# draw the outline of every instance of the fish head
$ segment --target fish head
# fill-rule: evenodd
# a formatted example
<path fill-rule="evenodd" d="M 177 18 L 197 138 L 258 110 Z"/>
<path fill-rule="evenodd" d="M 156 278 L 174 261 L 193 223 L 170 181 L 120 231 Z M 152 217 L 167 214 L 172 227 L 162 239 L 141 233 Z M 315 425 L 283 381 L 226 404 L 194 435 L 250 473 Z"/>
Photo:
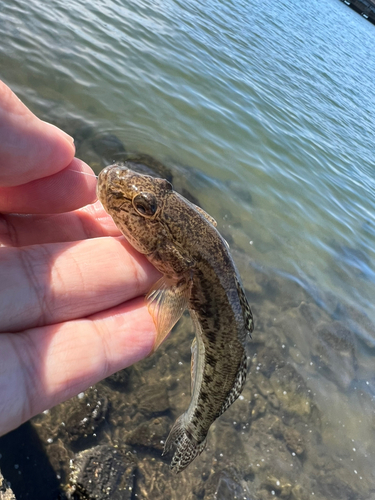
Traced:
<path fill-rule="evenodd" d="M 163 208 L 169 195 L 173 193 L 172 185 L 167 180 L 138 173 L 122 165 L 114 164 L 103 169 L 98 176 L 97 195 L 104 208 L 112 217 L 117 225 L 131 245 L 139 252 L 148 255 L 155 251 L 163 234 Z"/>

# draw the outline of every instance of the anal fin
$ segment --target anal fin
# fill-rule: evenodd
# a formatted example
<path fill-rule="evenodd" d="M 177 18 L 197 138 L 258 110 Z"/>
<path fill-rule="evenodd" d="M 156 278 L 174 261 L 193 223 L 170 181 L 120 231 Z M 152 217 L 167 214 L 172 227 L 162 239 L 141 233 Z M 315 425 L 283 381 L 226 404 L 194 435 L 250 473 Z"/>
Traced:
<path fill-rule="evenodd" d="M 185 418 L 185 414 L 182 414 L 176 421 L 167 439 L 164 447 L 163 456 L 174 447 L 176 448 L 170 467 L 174 472 L 178 473 L 185 469 L 204 449 L 206 444 L 206 439 L 199 443 L 194 438 L 186 429 Z"/>

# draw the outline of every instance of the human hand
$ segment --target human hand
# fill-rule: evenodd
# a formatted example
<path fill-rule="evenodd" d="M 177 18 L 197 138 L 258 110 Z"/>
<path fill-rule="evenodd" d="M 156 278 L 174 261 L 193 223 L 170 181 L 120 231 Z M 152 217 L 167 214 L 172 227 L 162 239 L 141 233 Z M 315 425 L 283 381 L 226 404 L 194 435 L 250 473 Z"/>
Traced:
<path fill-rule="evenodd" d="M 56 127 L 41 121 L 26 108 L 4 83 L 0 83 L 0 435 L 12 430 L 33 416 L 77 394 L 103 378 L 141 359 L 151 352 L 155 337 L 155 327 L 142 297 L 159 277 L 158 272 L 121 237 L 113 222 L 95 198 L 96 179 L 90 167 L 76 158 L 72 139 Z"/>

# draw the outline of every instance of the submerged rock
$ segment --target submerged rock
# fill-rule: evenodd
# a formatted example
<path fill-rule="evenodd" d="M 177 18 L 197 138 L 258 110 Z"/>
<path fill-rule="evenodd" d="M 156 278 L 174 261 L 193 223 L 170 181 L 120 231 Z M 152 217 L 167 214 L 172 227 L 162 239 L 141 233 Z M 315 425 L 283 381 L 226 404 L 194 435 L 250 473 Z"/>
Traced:
<path fill-rule="evenodd" d="M 316 340 L 315 352 L 312 358 L 321 371 L 322 370 L 327 377 L 335 382 L 341 388 L 346 389 L 352 382 L 355 376 L 356 368 L 355 348 L 354 337 L 351 331 L 342 322 L 336 321 L 331 322 L 324 322 L 317 325 L 314 332 Z"/>
<path fill-rule="evenodd" d="M 96 166 L 100 168 L 117 160 L 125 155 L 126 151 L 124 146 L 120 139 L 114 134 L 107 132 L 103 132 L 95 133 L 94 129 L 89 125 L 85 124 L 79 124 L 72 132 L 75 142 L 77 152 L 77 156 L 82 158 L 92 166 Z"/>
<path fill-rule="evenodd" d="M 131 374 L 132 366 L 119 371 L 108 377 L 104 381 L 105 385 L 106 384 L 114 390 L 121 392 L 127 391 L 129 388 L 129 381 Z"/>
<path fill-rule="evenodd" d="M 299 484 L 298 484 L 294 486 L 293 487 L 291 491 L 291 500 L 310 500 L 311 497 L 310 496 L 308 492 Z"/>
<path fill-rule="evenodd" d="M 68 435 L 71 441 L 75 441 L 81 438 L 85 438 L 96 433 L 100 425 L 104 422 L 108 407 L 108 401 L 106 397 L 101 397 L 95 393 L 87 394 L 86 392 L 81 399 L 77 398 L 73 400 L 65 420 L 65 431 Z"/>
<path fill-rule="evenodd" d="M 137 389 L 137 410 L 147 415 L 151 415 L 157 413 L 162 413 L 166 412 L 170 409 L 170 405 L 167 388 L 164 384 L 152 384 L 154 385 L 142 386 Z"/>
<path fill-rule="evenodd" d="M 284 432 L 284 438 L 286 442 L 287 446 L 291 451 L 297 455 L 302 455 L 305 450 L 305 443 L 302 434 L 295 429 L 290 427 L 287 427 Z"/>
<path fill-rule="evenodd" d="M 304 419 L 310 415 L 312 407 L 312 402 L 310 393 L 303 379 L 291 365 L 287 365 L 273 372 L 270 379 L 271 384 L 277 397 L 280 402 L 285 413 L 291 416 L 297 416 Z"/>
<path fill-rule="evenodd" d="M 251 500 L 256 498 L 251 495 L 248 485 L 241 475 L 233 468 L 228 468 L 212 475 L 207 482 L 205 489 L 205 494 L 203 498 L 219 500 Z"/>
<path fill-rule="evenodd" d="M 34 418 L 34 424 L 40 436 L 45 443 L 49 444 L 61 438 L 61 443 L 69 443 L 74 444 L 74 446 L 83 444 L 88 437 L 96 437 L 99 430 L 105 421 L 108 409 L 108 398 L 94 386 L 86 391 L 54 408 Z"/>
<path fill-rule="evenodd" d="M 263 482 L 262 485 L 264 488 L 270 491 L 272 496 L 278 496 L 282 498 L 289 498 L 291 492 L 292 486 L 289 481 L 284 478 L 278 478 L 272 475 L 268 475 Z"/>
<path fill-rule="evenodd" d="M 91 144 L 93 149 L 97 155 L 101 157 L 107 164 L 111 163 L 119 158 L 119 156 L 125 154 L 126 152 L 124 145 L 118 137 L 111 133 L 100 133 L 93 136 L 91 140 Z"/>
<path fill-rule="evenodd" d="M 173 176 L 171 170 L 161 162 L 152 156 L 147 154 L 137 153 L 128 153 L 122 160 L 129 164 L 129 168 L 143 174 L 152 175 L 150 176 L 163 178 L 171 182 L 173 181 Z"/>
<path fill-rule="evenodd" d="M 72 470 L 68 495 L 71 500 L 131 500 L 133 497 L 133 492 L 135 481 L 135 473 L 136 467 L 134 459 L 130 452 L 124 453 L 118 449 L 108 445 L 101 445 L 82 452 L 76 455 L 72 462 Z"/>
<path fill-rule="evenodd" d="M 4 478 L 0 470 L 0 500 L 16 500 L 16 498 L 9 484 Z"/>
<path fill-rule="evenodd" d="M 137 446 L 155 449 L 159 451 L 162 451 L 164 447 L 164 441 L 168 435 L 173 421 L 167 417 L 159 417 L 150 421 L 142 423 L 131 432 L 126 438 L 126 443 L 132 446 Z"/>

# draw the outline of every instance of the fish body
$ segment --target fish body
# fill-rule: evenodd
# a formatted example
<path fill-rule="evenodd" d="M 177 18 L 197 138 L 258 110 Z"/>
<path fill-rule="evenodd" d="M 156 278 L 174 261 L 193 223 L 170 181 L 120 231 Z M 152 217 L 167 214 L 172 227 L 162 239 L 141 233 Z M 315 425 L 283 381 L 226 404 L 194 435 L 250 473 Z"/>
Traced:
<path fill-rule="evenodd" d="M 157 282 L 147 295 L 149 310 L 155 322 L 157 333 L 154 350 L 158 347 L 187 307 L 194 322 L 196 335 L 192 347 L 192 397 L 189 407 L 176 421 L 165 444 L 164 454 L 175 448 L 171 468 L 177 472 L 183 470 L 205 447 L 207 433 L 211 425 L 240 395 L 246 378 L 247 366 L 246 339 L 253 329 L 253 317 L 227 244 L 215 227 L 216 223 L 212 217 L 174 191 L 171 184 L 166 180 L 140 174 L 127 168 L 126 164 L 115 165 L 106 168 L 100 173 L 98 181 L 98 196 L 104 207 L 132 246 L 147 257 L 150 262 L 163 274 L 163 278 Z"/>

